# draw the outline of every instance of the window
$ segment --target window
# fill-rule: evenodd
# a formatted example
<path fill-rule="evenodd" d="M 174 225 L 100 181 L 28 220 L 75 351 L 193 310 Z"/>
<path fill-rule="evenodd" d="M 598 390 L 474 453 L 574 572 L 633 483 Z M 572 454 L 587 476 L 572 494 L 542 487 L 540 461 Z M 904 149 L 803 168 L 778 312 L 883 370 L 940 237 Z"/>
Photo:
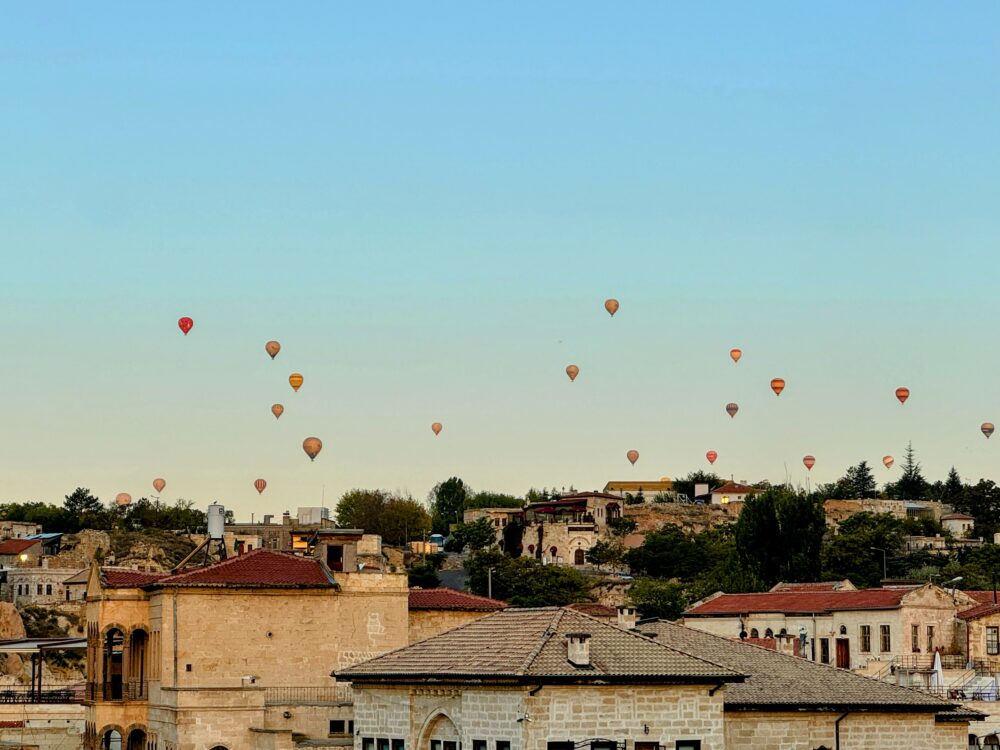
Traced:
<path fill-rule="evenodd" d="M 820 638 L 820 660 L 822 664 L 830 664 L 830 643 L 829 638 Z"/>
<path fill-rule="evenodd" d="M 457 743 L 454 741 L 444 741 L 443 744 L 444 750 L 457 750 Z"/>
<path fill-rule="evenodd" d="M 377 750 L 390 750 L 390 740 L 387 738 L 377 738 Z"/>
<path fill-rule="evenodd" d="M 890 625 L 880 625 L 880 651 L 883 653 L 891 652 L 891 644 Z"/>
<path fill-rule="evenodd" d="M 986 651 L 987 655 L 1000 655 L 1000 627 L 986 627 Z"/>
<path fill-rule="evenodd" d="M 551 741 L 547 743 L 547 750 L 574 750 L 575 745 L 572 741 L 568 742 L 551 742 Z"/>
<path fill-rule="evenodd" d="M 42 595 L 42 593 L 43 589 L 42 584 L 37 584 L 37 595 Z"/>
<path fill-rule="evenodd" d="M 755 639 L 759 639 L 759 632 L 756 628 L 752 628 L 750 632 L 750 638 Z"/>
<path fill-rule="evenodd" d="M 404 750 L 404 739 L 392 739 L 391 746 L 392 750 Z"/>
<path fill-rule="evenodd" d="M 71 599 L 71 590 L 68 588 L 66 588 L 65 593 L 65 597 L 66 601 L 70 601 Z"/>
<path fill-rule="evenodd" d="M 595 740 L 591 742 L 591 750 L 616 750 L 616 743 L 612 740 Z"/>
<path fill-rule="evenodd" d="M 430 750 L 441 750 L 441 740 L 431 740 L 430 745 Z"/>
<path fill-rule="evenodd" d="M 52 594 L 52 585 L 50 584 L 46 584 L 46 596 L 51 596 Z"/>
<path fill-rule="evenodd" d="M 366 737 L 362 739 L 362 750 L 375 750 L 375 742 L 374 738 Z M 432 750 L 434 750 L 433 748 L 434 742 L 431 743 Z"/>
<path fill-rule="evenodd" d="M 346 720 L 330 720 L 329 725 L 329 734 L 345 734 L 348 732 Z"/>
<path fill-rule="evenodd" d="M 915 625 L 911 625 L 911 651 L 915 653 L 920 652 L 919 643 L 919 625 L 913 624 Z"/>
<path fill-rule="evenodd" d="M 934 625 L 926 625 L 926 648 L 929 653 L 934 651 Z"/>
<path fill-rule="evenodd" d="M 701 740 L 677 740 L 675 746 L 675 750 L 701 750 Z"/>
<path fill-rule="evenodd" d="M 472 744 L 473 746 L 473 750 L 487 750 L 487 742 L 484 740 L 478 740 L 474 739 Z"/>
<path fill-rule="evenodd" d="M 765 638 L 766 638 L 770 639 L 774 637 L 774 634 L 772 629 L 771 628 L 767 628 L 765 632 Z"/>
<path fill-rule="evenodd" d="M 871 653 L 871 625 L 862 625 L 860 628 L 860 653 Z"/>
<path fill-rule="evenodd" d="M 497 740 L 495 744 L 495 750 L 510 750 L 510 745 L 511 745 L 510 741 L 501 740 Z"/>

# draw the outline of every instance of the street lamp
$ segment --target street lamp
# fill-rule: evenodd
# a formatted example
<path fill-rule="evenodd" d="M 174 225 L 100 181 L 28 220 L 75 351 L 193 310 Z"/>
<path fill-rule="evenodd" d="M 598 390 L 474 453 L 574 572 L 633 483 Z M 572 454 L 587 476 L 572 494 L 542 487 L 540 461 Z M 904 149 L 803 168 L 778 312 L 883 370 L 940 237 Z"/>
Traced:
<path fill-rule="evenodd" d="M 887 578 L 886 550 L 881 548 L 873 547 L 869 548 L 874 551 L 878 551 L 882 553 L 883 561 L 883 581 Z"/>

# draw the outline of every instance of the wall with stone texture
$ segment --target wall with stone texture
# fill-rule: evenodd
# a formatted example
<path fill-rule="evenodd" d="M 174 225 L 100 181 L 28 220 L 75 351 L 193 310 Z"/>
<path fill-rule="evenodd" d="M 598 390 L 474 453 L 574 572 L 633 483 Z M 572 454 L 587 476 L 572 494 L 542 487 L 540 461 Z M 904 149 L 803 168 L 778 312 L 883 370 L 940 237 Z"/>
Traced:
<path fill-rule="evenodd" d="M 409 621 L 409 644 L 437 635 L 482 618 L 491 613 L 478 611 L 428 610 L 410 610 L 408 615 Z"/>
<path fill-rule="evenodd" d="M 22 742 L 26 747 L 37 747 L 47 749 L 80 747 L 82 742 L 85 718 L 83 705 L 75 704 L 45 704 L 29 705 L 0 703 L 0 744 L 4 747 L 20 747 Z"/>

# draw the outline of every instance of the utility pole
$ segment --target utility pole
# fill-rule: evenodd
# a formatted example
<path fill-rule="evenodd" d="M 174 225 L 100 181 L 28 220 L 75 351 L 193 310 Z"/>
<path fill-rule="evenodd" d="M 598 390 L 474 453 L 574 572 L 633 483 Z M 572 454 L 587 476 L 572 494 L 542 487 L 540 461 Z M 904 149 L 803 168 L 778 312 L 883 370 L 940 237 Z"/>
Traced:
<path fill-rule="evenodd" d="M 887 579 L 887 576 L 886 550 L 880 548 L 874 547 L 869 548 L 874 551 L 878 551 L 882 553 L 883 561 L 883 580 Z"/>
<path fill-rule="evenodd" d="M 488 598 L 492 599 L 492 574 L 495 568 L 491 567 L 487 570 L 488 574 Z"/>

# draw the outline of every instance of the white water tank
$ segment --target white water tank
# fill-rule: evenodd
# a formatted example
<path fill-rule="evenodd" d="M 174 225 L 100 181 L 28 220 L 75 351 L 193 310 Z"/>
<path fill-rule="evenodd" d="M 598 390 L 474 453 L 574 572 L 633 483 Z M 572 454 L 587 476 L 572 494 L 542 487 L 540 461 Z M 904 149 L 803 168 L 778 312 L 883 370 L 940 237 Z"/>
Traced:
<path fill-rule="evenodd" d="M 207 511 L 207 523 L 208 537 L 213 540 L 221 540 L 224 536 L 225 514 L 225 508 L 222 504 L 213 503 L 208 506 Z"/>

